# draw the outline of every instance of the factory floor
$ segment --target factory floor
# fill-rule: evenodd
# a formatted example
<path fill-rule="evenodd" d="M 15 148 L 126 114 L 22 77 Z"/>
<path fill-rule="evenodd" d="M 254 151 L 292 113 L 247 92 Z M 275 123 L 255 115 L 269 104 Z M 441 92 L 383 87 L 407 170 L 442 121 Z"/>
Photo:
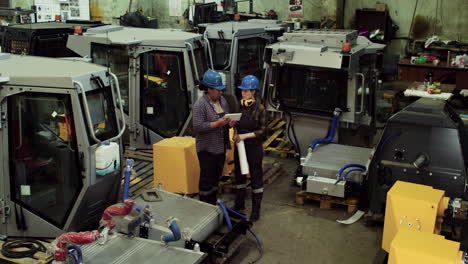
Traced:
<path fill-rule="evenodd" d="M 336 222 L 337 219 L 346 219 L 352 215 L 347 214 L 345 207 L 337 206 L 330 210 L 319 209 L 319 204 L 312 201 L 300 206 L 295 204 L 295 193 L 300 189 L 290 185 L 297 163 L 291 159 L 279 159 L 288 173 L 278 178 L 265 189 L 261 218 L 254 226 L 253 230 L 263 242 L 264 252 L 263 258 L 257 263 L 274 264 L 303 264 L 318 263 L 322 264 L 333 263 L 360 264 L 371 263 L 380 248 L 382 233 L 382 227 L 368 227 L 361 221 L 349 226 L 345 226 Z M 235 264 L 246 264 L 255 259 L 259 253 L 253 238 L 250 234 L 247 240 L 240 247 L 239 251 L 229 263 Z M 222 198 L 229 201 L 234 199 L 233 194 L 227 194 Z M 250 206 L 250 202 L 246 205 Z"/>

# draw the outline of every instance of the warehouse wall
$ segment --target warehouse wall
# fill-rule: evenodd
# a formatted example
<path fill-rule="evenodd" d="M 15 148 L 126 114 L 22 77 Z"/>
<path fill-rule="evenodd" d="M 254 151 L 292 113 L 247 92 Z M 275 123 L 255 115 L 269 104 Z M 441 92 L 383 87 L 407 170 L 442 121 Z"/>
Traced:
<path fill-rule="evenodd" d="M 468 20 L 462 16 L 468 9 L 468 0 L 419 0 L 413 27 L 415 32 L 414 37 L 422 40 L 433 35 L 435 26 L 435 33 L 445 39 L 468 41 Z M 132 10 L 141 9 L 145 15 L 158 18 L 161 27 L 188 28 L 186 20 L 182 17 L 170 17 L 168 10 L 168 0 L 132 0 Z M 397 35 L 401 37 L 407 37 L 409 32 L 414 9 L 417 0 L 380 0 L 388 5 L 392 19 L 399 25 L 400 29 Z M 101 0 L 91 0 L 91 18 L 110 23 L 118 23 L 118 17 L 128 10 L 129 1 Z M 333 17 L 337 9 L 336 0 L 304 0 L 305 20 L 320 20 L 320 18 L 328 15 Z M 273 9 L 278 13 L 280 20 L 288 20 L 288 0 L 254 0 L 254 12 L 263 12 Z M 349 28 L 353 24 L 355 9 L 360 8 L 371 8 L 375 6 L 376 0 L 347 0 L 345 8 L 345 26 Z M 402 53 L 407 40 L 393 40 L 388 50 L 393 53 Z M 11 0 L 13 6 L 28 8 L 32 5 L 33 0 Z M 248 11 L 248 3 L 240 3 L 239 11 Z M 182 0 L 182 10 L 186 9 L 192 0 Z M 437 2 L 439 6 L 437 11 Z"/>
<path fill-rule="evenodd" d="M 189 26 L 183 17 L 169 17 L 169 11 L 168 0 L 132 0 L 132 10 L 141 9 L 146 16 L 158 18 L 161 27 L 185 28 Z M 118 17 L 125 13 L 128 8 L 130 1 L 100 0 L 90 0 L 91 8 L 91 17 L 96 20 L 100 20 L 109 23 L 118 23 Z M 336 9 L 336 0 L 304 0 L 304 20 L 320 20 L 320 18 L 329 15 L 334 16 Z M 254 11 L 261 13 L 273 9 L 279 14 L 279 19 L 284 20 L 289 19 L 288 10 L 289 0 L 254 0 Z M 34 0 L 12 0 L 12 6 L 16 6 L 24 8 L 29 8 L 32 4 Z M 239 8 L 240 11 L 248 11 L 248 2 L 240 3 Z M 190 0 L 182 0 L 182 9 L 184 10 L 188 7 Z"/>
<path fill-rule="evenodd" d="M 92 20 L 97 20 L 102 21 L 106 23 L 119 24 L 119 17 L 124 14 L 129 9 L 129 5 L 130 1 L 125 1 L 117 0 L 119 1 L 107 0 L 90 0 L 90 15 Z M 133 0 L 132 3 L 131 10 L 136 10 L 138 6 L 138 0 Z"/>
<path fill-rule="evenodd" d="M 122 15 L 129 9 L 129 5 L 130 1 L 126 1 L 104 0 L 90 0 L 90 13 L 92 20 L 100 20 L 107 23 L 118 23 L 118 18 Z M 33 4 L 33 0 L 11 0 L 11 7 L 20 7 L 24 9 L 29 9 Z M 138 0 L 132 0 L 132 10 L 136 10 L 139 5 Z M 145 1 L 152 2 L 147 0 Z"/>
<path fill-rule="evenodd" d="M 304 16 L 303 20 L 320 20 L 321 17 L 329 16 L 334 17 L 336 12 L 336 0 L 303 0 Z M 254 11 L 259 13 L 263 12 L 268 11 L 272 9 L 276 11 L 280 20 L 289 20 L 289 0 L 265 0 L 261 1 L 257 0 L 254 0 Z M 240 10 L 248 11 L 248 3 L 240 3 Z"/>
<path fill-rule="evenodd" d="M 468 0 L 419 0 L 417 8 L 413 28 L 415 39 L 425 39 L 435 34 L 444 39 L 468 41 L 468 21 L 465 17 L 468 9 Z M 391 16 L 394 21 L 400 28 L 396 35 L 402 37 L 407 37 L 409 33 L 414 10 L 417 0 L 380 0 L 380 2 L 387 4 Z M 354 13 L 357 8 L 365 8 L 374 7 L 376 0 L 353 0 L 351 1 L 346 1 L 345 14 L 345 26 L 350 27 L 354 22 Z M 395 54 L 404 53 L 404 49 L 406 44 L 406 40 L 393 40 L 389 47 L 388 51 Z M 439 6 L 437 11 L 437 2 Z"/>

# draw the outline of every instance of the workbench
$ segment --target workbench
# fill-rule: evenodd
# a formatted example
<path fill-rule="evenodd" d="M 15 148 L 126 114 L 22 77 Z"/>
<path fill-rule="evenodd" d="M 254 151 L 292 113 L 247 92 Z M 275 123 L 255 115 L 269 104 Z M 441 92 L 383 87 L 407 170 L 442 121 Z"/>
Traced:
<path fill-rule="evenodd" d="M 468 89 L 468 68 L 461 68 L 449 66 L 446 62 L 442 61 L 436 66 L 431 63 L 421 64 L 411 64 L 410 59 L 401 59 L 398 65 L 399 67 L 399 79 L 403 81 L 408 81 L 410 82 L 417 81 L 421 82 L 424 81 L 426 75 L 431 71 L 434 75 L 434 81 L 438 81 L 442 78 L 452 74 L 456 80 L 455 83 L 455 89 Z"/>
<path fill-rule="evenodd" d="M 392 112 L 394 112 L 399 111 L 402 107 L 400 104 L 401 99 L 404 97 L 404 91 L 407 89 L 416 89 L 420 85 L 424 83 L 415 81 L 411 82 L 398 81 L 397 85 L 394 85 L 393 89 L 389 90 L 390 89 L 386 89 L 384 92 L 384 99 L 392 105 Z M 442 92 L 447 93 L 451 93 L 456 89 L 456 85 L 454 84 L 441 84 L 439 88 Z"/>
<path fill-rule="evenodd" d="M 451 93 L 456 89 L 456 85 L 452 84 L 441 84 L 440 87 L 438 87 L 441 91 L 447 93 Z M 409 85 L 407 89 L 412 89 L 417 90 L 417 87 L 425 83 L 421 82 L 414 81 Z"/>

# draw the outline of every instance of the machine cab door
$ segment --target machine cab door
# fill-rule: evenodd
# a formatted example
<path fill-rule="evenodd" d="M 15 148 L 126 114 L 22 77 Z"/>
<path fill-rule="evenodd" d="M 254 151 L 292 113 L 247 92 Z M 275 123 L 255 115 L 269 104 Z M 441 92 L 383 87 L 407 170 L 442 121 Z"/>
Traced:
<path fill-rule="evenodd" d="M 180 133 L 190 113 L 190 107 L 191 101 L 190 94 L 187 88 L 187 83 L 186 70 L 184 60 L 184 56 L 183 52 L 163 51 L 154 50 L 156 51 L 147 52 L 140 55 L 140 116 L 140 122 L 143 126 L 163 138 L 176 136 Z M 145 143 L 150 144 L 154 143 L 149 137 L 149 132 L 145 131 Z"/>
<path fill-rule="evenodd" d="M 6 181 L 5 177 L 9 171 L 7 170 L 8 164 L 8 159 L 5 157 L 8 139 L 8 133 L 4 133 L 6 126 L 6 104 L 3 104 L 0 99 L 0 224 L 0 235 L 6 234 L 6 225 L 8 218 L 10 215 L 10 207 L 7 202 L 7 192 L 8 190 L 6 186 Z"/>
<path fill-rule="evenodd" d="M 248 75 L 252 75 L 256 76 L 260 80 L 262 80 L 264 73 L 264 63 L 263 59 L 265 48 L 268 43 L 266 39 L 258 37 L 251 37 L 249 38 L 242 38 L 237 41 L 237 52 L 236 56 L 232 56 L 235 58 L 234 85 L 235 87 L 239 86 L 243 78 Z M 258 91 L 259 96 L 263 91 Z"/>
<path fill-rule="evenodd" d="M 223 71 L 226 75 L 227 94 L 240 96 L 240 92 L 236 88 L 241 82 L 242 78 L 248 75 L 254 75 L 261 81 L 264 73 L 263 68 L 263 59 L 265 47 L 270 42 L 266 39 L 258 36 L 247 35 L 249 36 L 236 37 L 231 40 L 225 39 L 221 37 L 218 39 L 210 39 L 210 48 L 209 52 L 212 56 L 213 68 L 218 71 Z"/>
<path fill-rule="evenodd" d="M 73 110 L 72 95 L 65 93 L 59 93 L 51 89 L 41 89 L 44 91 L 18 93 L 8 97 L 2 104 L 2 108 L 7 106 L 7 126 L 3 127 L 1 133 L 2 140 L 8 139 L 8 144 L 2 144 L 2 161 L 4 165 L 8 166 L 7 173 L 3 181 L 5 193 L 9 193 L 11 211 L 16 214 L 16 230 L 25 230 L 35 222 L 25 224 L 23 208 L 59 228 L 63 227 L 79 193 L 83 188 L 77 136 L 76 135 L 76 114 Z"/>

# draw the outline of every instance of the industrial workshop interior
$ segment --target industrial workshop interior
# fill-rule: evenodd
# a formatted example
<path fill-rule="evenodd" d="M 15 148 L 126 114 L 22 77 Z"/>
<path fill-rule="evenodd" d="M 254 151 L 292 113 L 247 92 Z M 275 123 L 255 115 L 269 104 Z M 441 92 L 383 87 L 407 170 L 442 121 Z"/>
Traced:
<path fill-rule="evenodd" d="M 45 0 L 0 0 L 0 263 L 29 264 L 334 264 L 418 264 L 468 264 L 468 0 Z"/>

